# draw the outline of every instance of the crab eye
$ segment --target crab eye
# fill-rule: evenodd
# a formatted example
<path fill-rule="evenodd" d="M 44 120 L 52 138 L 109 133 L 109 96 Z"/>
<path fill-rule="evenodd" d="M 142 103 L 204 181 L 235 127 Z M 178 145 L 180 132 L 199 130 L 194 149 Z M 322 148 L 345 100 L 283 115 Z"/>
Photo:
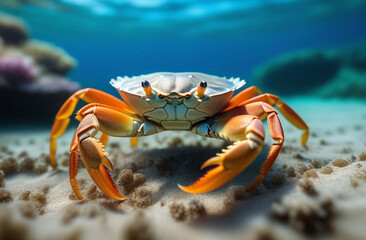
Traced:
<path fill-rule="evenodd" d="M 153 95 L 150 83 L 146 80 L 141 82 L 141 86 L 142 86 L 144 91 L 147 98 L 149 98 Z"/>
<path fill-rule="evenodd" d="M 187 99 L 191 97 L 191 95 L 190 94 L 186 94 L 185 97 Z"/>
<path fill-rule="evenodd" d="M 200 87 L 203 88 L 207 88 L 207 82 L 205 81 L 201 81 L 199 84 Z"/>
<path fill-rule="evenodd" d="M 164 95 L 160 93 L 158 95 L 159 98 L 164 98 Z"/>
<path fill-rule="evenodd" d="M 202 98 L 204 95 L 205 91 L 207 87 L 207 83 L 206 81 L 202 81 L 198 84 L 197 89 L 197 94 L 196 94 L 198 98 Z"/>
<path fill-rule="evenodd" d="M 141 86 L 144 88 L 148 88 L 150 85 L 150 83 L 146 80 L 141 82 Z"/>

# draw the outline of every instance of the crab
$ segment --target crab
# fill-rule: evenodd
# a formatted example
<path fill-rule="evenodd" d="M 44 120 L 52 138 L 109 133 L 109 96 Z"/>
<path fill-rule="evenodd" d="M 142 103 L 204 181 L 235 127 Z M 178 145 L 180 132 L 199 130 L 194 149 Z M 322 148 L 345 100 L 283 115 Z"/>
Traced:
<path fill-rule="evenodd" d="M 89 103 L 77 112 L 76 119 L 80 122 L 73 137 L 70 149 L 69 176 L 71 185 L 76 195 L 79 199 L 83 198 L 78 186 L 77 178 L 79 154 L 90 176 L 97 186 L 106 194 L 112 198 L 123 200 L 127 198 L 119 193 L 110 175 L 113 171 L 113 167 L 104 148 L 108 141 L 109 136 L 118 137 L 131 137 L 131 145 L 136 147 L 137 137 L 150 135 L 169 130 L 189 131 L 205 137 L 227 140 L 234 143 L 202 164 L 201 169 L 213 166 L 204 176 L 194 183 L 188 186 L 177 185 L 184 191 L 190 193 L 205 193 L 220 187 L 228 182 L 247 168 L 256 158 L 264 145 L 265 129 L 262 120 L 267 119 L 269 131 L 273 141 L 268 154 L 257 175 L 253 182 L 245 188 L 247 192 L 255 189 L 265 178 L 279 154 L 284 141 L 284 133 L 274 105 L 292 125 L 304 131 L 301 138 L 301 144 L 305 147 L 309 134 L 309 128 L 299 115 L 286 104 L 276 95 L 261 92 L 258 88 L 254 86 L 244 89 L 232 98 L 234 91 L 240 89 L 245 85 L 245 81 L 238 78 L 228 78 L 199 73 L 188 72 L 182 73 L 159 72 L 135 77 L 119 77 L 110 81 L 111 85 L 117 89 L 124 101 L 99 90 L 89 88 L 80 90 L 75 93 L 65 102 L 56 115 L 50 138 L 50 163 L 56 169 L 56 139 L 64 133 L 79 100 Z M 101 136 L 97 138 L 97 132 L 101 132 Z"/>

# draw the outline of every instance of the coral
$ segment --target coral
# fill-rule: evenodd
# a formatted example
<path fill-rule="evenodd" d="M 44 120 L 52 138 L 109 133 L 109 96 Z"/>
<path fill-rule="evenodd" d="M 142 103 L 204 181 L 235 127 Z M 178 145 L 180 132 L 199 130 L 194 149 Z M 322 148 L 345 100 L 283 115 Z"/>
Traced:
<path fill-rule="evenodd" d="M 144 187 L 138 187 L 133 193 L 129 199 L 128 200 L 128 204 L 129 204 L 134 207 L 141 208 L 146 208 L 152 205 L 152 194 L 150 190 L 148 188 Z"/>
<path fill-rule="evenodd" d="M 339 158 L 334 160 L 330 163 L 334 166 L 339 167 L 344 167 L 348 165 L 349 163 L 344 159 Z"/>
<path fill-rule="evenodd" d="M 5 80 L 5 84 L 13 87 L 18 85 L 31 83 L 35 81 L 35 78 L 38 71 L 37 67 L 33 63 L 32 58 L 20 55 L 13 55 L 7 56 L 2 55 L 4 56 L 0 56 L 0 76 Z"/>
<path fill-rule="evenodd" d="M 299 52 L 289 53 L 274 59 L 265 65 L 257 69 L 254 74 L 254 77 L 259 86 L 267 91 L 285 96 L 292 95 L 309 91 L 331 80 L 337 73 L 341 64 L 341 60 L 337 58 L 334 54 L 317 50 L 308 50 Z"/>
<path fill-rule="evenodd" d="M 135 215 L 132 221 L 126 226 L 126 230 L 122 233 L 121 239 L 132 240 L 151 240 L 155 239 L 155 238 L 151 231 L 149 222 L 147 221 L 145 216 L 143 212 L 142 211 L 138 211 Z"/>
<path fill-rule="evenodd" d="M 98 196 L 98 191 L 97 191 L 98 189 L 96 185 L 95 184 L 91 184 L 87 189 L 85 195 L 85 196 L 87 199 L 92 200 L 96 199 Z"/>
<path fill-rule="evenodd" d="M 296 172 L 294 168 L 293 167 L 289 167 L 288 169 L 287 167 L 286 173 L 287 171 L 287 176 L 290 177 L 296 177 Z"/>
<path fill-rule="evenodd" d="M 333 173 L 333 170 L 331 166 L 327 165 L 325 166 L 322 168 L 321 167 L 320 173 L 325 174 L 329 174 Z"/>
<path fill-rule="evenodd" d="M 315 170 L 314 169 L 310 169 L 310 170 L 305 171 L 303 175 L 303 177 L 308 178 L 318 178 L 318 176 Z"/>
<path fill-rule="evenodd" d="M 71 200 L 74 201 L 79 200 L 79 199 L 73 191 L 72 193 L 70 193 L 68 197 L 70 201 Z"/>
<path fill-rule="evenodd" d="M 0 239 L 4 239 L 5 240 L 9 239 L 14 240 L 21 240 L 30 239 L 31 237 L 29 234 L 29 228 L 27 224 L 23 221 L 22 221 L 15 219 L 13 213 L 8 209 L 4 207 L 0 207 Z"/>
<path fill-rule="evenodd" d="M 37 210 L 35 205 L 31 202 L 19 202 L 17 205 L 19 211 L 24 217 L 32 219 L 36 217 L 37 213 Z"/>
<path fill-rule="evenodd" d="M 304 164 L 300 164 L 297 169 L 296 169 L 299 174 L 302 175 L 307 171 L 310 169 L 308 165 Z"/>
<path fill-rule="evenodd" d="M 47 165 L 46 163 L 42 163 L 36 162 L 38 163 L 35 163 L 34 169 L 34 173 L 39 174 L 45 173 L 47 170 Z"/>
<path fill-rule="evenodd" d="M 188 213 L 191 219 L 195 219 L 206 216 L 207 214 L 206 208 L 204 206 L 200 201 L 196 200 L 193 200 L 189 203 L 188 208 Z"/>
<path fill-rule="evenodd" d="M 28 41 L 23 47 L 23 51 L 27 54 L 33 57 L 38 64 L 44 67 L 47 71 L 51 73 L 55 73 L 61 75 L 66 75 L 69 71 L 75 67 L 76 61 L 63 50 L 62 49 L 47 43 L 38 41 Z"/>
<path fill-rule="evenodd" d="M 3 170 L 0 170 L 0 188 L 6 187 L 5 186 L 5 175 Z"/>
<path fill-rule="evenodd" d="M 24 42 L 28 39 L 28 33 L 25 25 L 20 19 L 6 15 L 2 14 L 0 14 L 0 38 L 7 44 L 11 44 L 18 45 Z"/>
<path fill-rule="evenodd" d="M 18 171 L 21 172 L 32 172 L 34 168 L 34 160 L 28 157 L 24 159 L 18 166 Z"/>
<path fill-rule="evenodd" d="M 365 99 L 366 97 L 365 93 L 366 91 L 366 86 L 365 82 L 366 76 L 366 72 L 361 72 L 352 68 L 344 67 L 339 72 L 332 80 L 330 83 L 316 90 L 315 90 L 313 94 L 323 97 L 328 98 L 334 97 L 349 98 L 349 97 Z"/>
<path fill-rule="evenodd" d="M 28 190 L 26 191 L 25 191 L 22 193 L 21 194 L 18 198 L 18 200 L 22 200 L 27 201 L 30 199 L 31 192 Z"/>
<path fill-rule="evenodd" d="M 16 172 L 17 171 L 17 167 L 18 165 L 15 159 L 11 157 L 5 159 L 0 162 L 0 169 L 3 170 L 4 173 L 8 175 Z"/>
<path fill-rule="evenodd" d="M 31 41 L 27 39 L 27 35 L 25 27 L 22 23 L 10 17 L 9 18 L 0 14 L 0 107 L 6 114 L 1 119 L 2 122 L 14 122 L 14 120 L 19 122 L 40 121 L 51 120 L 50 116 L 54 116 L 57 110 L 70 95 L 72 93 L 80 89 L 79 83 L 71 82 L 65 75 L 75 67 L 76 61 L 61 49 L 50 44 L 37 41 Z M 39 172 L 43 172 L 45 167 L 40 167 Z"/>
<path fill-rule="evenodd" d="M 280 173 L 275 173 L 272 177 L 271 182 L 273 186 L 279 186 L 285 183 L 285 178 L 284 174 Z"/>
<path fill-rule="evenodd" d="M 304 179 L 306 180 L 301 181 L 299 184 L 300 189 L 305 193 L 308 195 L 313 196 L 317 195 L 317 193 L 314 187 L 314 186 L 313 182 L 308 179 Z"/>
<path fill-rule="evenodd" d="M 133 173 L 132 170 L 128 169 L 125 169 L 120 172 L 117 182 L 117 186 L 121 187 L 123 188 L 123 192 L 127 195 L 129 194 L 135 189 L 143 184 L 146 180 L 144 176 L 140 173 Z"/>
<path fill-rule="evenodd" d="M 72 93 L 80 89 L 80 85 L 79 84 L 75 82 L 71 82 L 68 78 L 61 76 L 52 74 L 48 74 L 41 77 L 36 82 L 22 86 L 21 89 L 22 89 L 28 92 L 46 93 L 50 94 L 51 93 L 57 93 L 61 91 L 64 92 L 68 93 Z"/>
<path fill-rule="evenodd" d="M 170 205 L 169 210 L 170 208 L 170 213 L 172 217 L 173 218 L 178 221 L 185 221 L 187 218 L 188 214 L 186 209 L 183 204 L 174 203 Z"/>
<path fill-rule="evenodd" d="M 30 196 L 30 200 L 35 202 L 41 205 L 42 206 L 44 206 L 46 203 L 46 197 L 45 193 L 38 191 L 36 192 L 31 194 Z"/>
<path fill-rule="evenodd" d="M 310 234 L 312 234 L 324 231 L 330 231 L 332 228 L 332 221 L 334 217 L 334 210 L 333 203 L 330 199 L 326 198 L 322 198 L 318 199 L 314 199 L 310 202 L 295 202 L 289 199 L 287 199 L 277 202 L 273 203 L 271 207 L 271 217 L 274 219 L 288 224 L 295 229 Z"/>
<path fill-rule="evenodd" d="M 14 200 L 13 199 L 12 195 L 8 190 L 4 189 L 0 189 L 0 203 L 6 202 L 10 202 Z"/>
<path fill-rule="evenodd" d="M 366 153 L 362 153 L 359 155 L 359 159 L 362 161 L 366 161 Z"/>
<path fill-rule="evenodd" d="M 64 209 L 64 213 L 61 219 L 61 220 L 64 224 L 68 224 L 69 223 L 75 218 L 80 215 L 80 213 L 77 207 L 73 205 L 71 205 Z"/>
<path fill-rule="evenodd" d="M 18 156 L 18 158 L 24 158 L 28 157 L 28 153 L 26 151 L 22 151 Z"/>
<path fill-rule="evenodd" d="M 85 197 L 90 200 L 101 199 L 108 199 L 109 197 L 103 192 L 99 190 L 97 186 L 93 183 L 86 189 L 85 193 Z M 82 185 L 81 183 L 80 185 Z"/>
<path fill-rule="evenodd" d="M 193 201 L 190 201 L 187 208 L 182 204 L 174 202 L 169 207 L 170 213 L 172 217 L 173 218 L 178 221 L 184 221 L 188 219 L 190 220 L 194 220 L 200 217 L 203 217 L 207 215 L 207 213 L 206 209 L 202 203 L 200 201 L 196 200 L 191 200 Z"/>
<path fill-rule="evenodd" d="M 227 198 L 231 199 L 235 201 L 239 200 L 243 200 L 246 199 L 246 194 L 245 187 L 241 186 L 231 186 L 227 191 Z"/>
<path fill-rule="evenodd" d="M 312 159 L 310 163 L 313 167 L 318 169 L 322 167 L 322 163 L 318 160 L 316 159 Z"/>
<path fill-rule="evenodd" d="M 365 44 L 352 49 L 326 50 L 304 50 L 297 52 L 291 52 L 275 58 L 254 71 L 254 77 L 260 87 L 272 93 L 277 93 L 283 96 L 287 95 L 306 94 L 314 95 L 326 98 L 334 97 L 343 98 L 358 98 L 365 99 L 366 83 L 364 80 L 366 76 L 366 49 Z"/>

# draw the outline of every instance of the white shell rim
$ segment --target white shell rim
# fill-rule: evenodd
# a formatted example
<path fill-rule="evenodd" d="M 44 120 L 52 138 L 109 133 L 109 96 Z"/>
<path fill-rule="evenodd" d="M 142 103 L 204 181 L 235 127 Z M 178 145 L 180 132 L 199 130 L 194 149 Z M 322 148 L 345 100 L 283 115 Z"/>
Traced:
<path fill-rule="evenodd" d="M 118 76 L 117 79 L 111 79 L 110 84 L 117 89 L 131 94 L 138 95 L 145 95 L 141 85 L 142 80 L 148 80 L 152 86 L 153 89 L 160 91 L 154 87 L 154 82 L 156 78 L 162 75 L 167 74 L 173 74 L 177 76 L 186 75 L 197 78 L 196 81 L 204 80 L 207 81 L 208 85 L 206 92 L 207 95 L 212 96 L 223 94 L 229 92 L 234 91 L 242 87 L 246 84 L 245 80 L 241 80 L 240 78 L 233 78 L 220 77 L 203 73 L 187 72 L 174 73 L 168 72 L 159 72 L 143 75 L 130 77 L 126 76 L 122 77 Z M 194 92 L 197 86 L 195 85 L 188 93 Z M 160 93 L 166 94 L 170 94 L 162 92 Z"/>

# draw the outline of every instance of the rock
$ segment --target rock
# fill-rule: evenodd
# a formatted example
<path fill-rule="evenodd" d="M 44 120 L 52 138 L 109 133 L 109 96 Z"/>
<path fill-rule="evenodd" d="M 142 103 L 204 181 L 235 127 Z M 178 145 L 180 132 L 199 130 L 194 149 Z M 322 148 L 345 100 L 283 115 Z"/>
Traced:
<path fill-rule="evenodd" d="M 0 14 L 0 37 L 5 43 L 6 44 L 14 45 L 18 45 L 24 42 L 28 39 L 28 33 L 25 25 L 24 22 L 17 18 L 2 14 Z"/>

